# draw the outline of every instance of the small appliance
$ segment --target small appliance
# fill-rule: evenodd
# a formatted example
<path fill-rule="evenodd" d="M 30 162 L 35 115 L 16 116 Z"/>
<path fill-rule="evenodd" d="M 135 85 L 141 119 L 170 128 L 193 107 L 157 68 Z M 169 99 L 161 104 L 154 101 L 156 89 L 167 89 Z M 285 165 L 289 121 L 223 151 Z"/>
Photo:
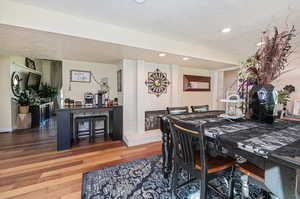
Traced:
<path fill-rule="evenodd" d="M 85 105 L 93 105 L 94 103 L 94 97 L 93 93 L 88 92 L 84 94 L 84 101 Z"/>

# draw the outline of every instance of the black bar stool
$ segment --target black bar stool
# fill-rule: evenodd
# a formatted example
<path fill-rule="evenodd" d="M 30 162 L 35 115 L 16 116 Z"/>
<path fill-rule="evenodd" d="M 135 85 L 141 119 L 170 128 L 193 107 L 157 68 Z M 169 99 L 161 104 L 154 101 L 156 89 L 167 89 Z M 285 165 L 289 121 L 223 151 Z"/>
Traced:
<path fill-rule="evenodd" d="M 104 135 L 105 138 L 107 138 L 108 134 L 107 124 L 108 118 L 106 115 L 97 115 L 99 116 L 94 116 L 92 119 L 92 138 L 91 136 L 92 142 L 95 142 L 95 140 L 98 134 L 99 135 Z M 104 127 L 102 128 L 98 128 L 97 130 L 96 124 L 97 122 L 101 122 L 102 120 L 104 123 Z"/>
<path fill-rule="evenodd" d="M 93 141 L 92 140 L 92 131 L 93 133 L 92 126 L 92 120 L 93 116 L 77 116 L 75 119 L 75 140 L 76 144 L 78 144 L 80 139 L 80 137 L 84 137 L 89 136 L 89 142 Z M 81 130 L 79 129 L 79 125 L 84 122 L 88 122 L 89 124 L 89 128 L 86 130 Z"/>

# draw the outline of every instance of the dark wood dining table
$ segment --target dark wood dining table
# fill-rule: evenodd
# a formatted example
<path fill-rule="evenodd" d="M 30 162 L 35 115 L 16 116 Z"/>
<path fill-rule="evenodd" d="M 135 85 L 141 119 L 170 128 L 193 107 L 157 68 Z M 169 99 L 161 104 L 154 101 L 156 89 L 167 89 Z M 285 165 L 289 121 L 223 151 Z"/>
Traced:
<path fill-rule="evenodd" d="M 265 170 L 265 184 L 278 198 L 285 199 L 293 199 L 300 198 L 300 121 L 277 120 L 272 124 L 266 124 L 251 120 L 242 119 L 236 120 L 225 119 L 218 116 L 221 113 L 218 111 L 211 111 L 202 113 L 195 113 L 176 115 L 177 119 L 188 121 L 196 125 L 200 122 L 205 122 L 205 135 L 208 142 L 213 143 L 207 151 L 216 154 L 229 155 L 237 157 L 241 157 L 257 165 Z M 163 171 L 166 178 L 171 171 L 172 151 L 172 144 L 167 120 L 168 115 L 161 117 L 161 128 L 163 135 Z"/>

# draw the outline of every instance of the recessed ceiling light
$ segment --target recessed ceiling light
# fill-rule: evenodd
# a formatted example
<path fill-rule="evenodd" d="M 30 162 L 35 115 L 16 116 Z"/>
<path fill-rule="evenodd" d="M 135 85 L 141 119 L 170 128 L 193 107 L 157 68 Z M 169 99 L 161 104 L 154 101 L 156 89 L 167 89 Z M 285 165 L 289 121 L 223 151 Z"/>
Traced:
<path fill-rule="evenodd" d="M 134 0 L 137 2 L 135 3 L 141 4 L 145 2 L 145 0 Z"/>
<path fill-rule="evenodd" d="M 165 53 L 159 53 L 158 56 L 163 57 L 167 56 L 166 55 Z"/>
<path fill-rule="evenodd" d="M 184 57 L 183 56 L 182 60 L 186 61 L 190 59 L 188 57 Z"/>
<path fill-rule="evenodd" d="M 231 28 L 227 27 L 229 28 L 226 28 L 222 29 L 222 33 L 227 33 L 231 32 Z"/>
<path fill-rule="evenodd" d="M 255 45 L 260 46 L 261 46 L 265 44 L 265 42 L 260 42 Z"/>

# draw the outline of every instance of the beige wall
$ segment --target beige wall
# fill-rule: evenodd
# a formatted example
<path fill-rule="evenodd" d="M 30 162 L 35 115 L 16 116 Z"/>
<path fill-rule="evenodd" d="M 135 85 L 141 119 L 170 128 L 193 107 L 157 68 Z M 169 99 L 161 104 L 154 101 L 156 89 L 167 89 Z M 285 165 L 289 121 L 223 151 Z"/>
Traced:
<path fill-rule="evenodd" d="M 300 101 L 300 58 L 293 58 L 287 68 L 288 69 L 292 69 L 291 71 L 281 75 L 278 79 L 273 82 L 273 85 L 277 88 L 275 89 L 280 90 L 285 86 L 290 84 L 294 86 L 295 86 L 295 92 L 291 94 L 290 102 L 288 104 L 288 109 L 292 114 L 293 110 L 294 102 L 296 100 Z"/>
<path fill-rule="evenodd" d="M 212 92 L 190 92 L 192 91 L 184 92 L 183 89 L 183 75 L 193 75 L 206 76 L 210 76 L 211 78 L 211 72 L 206 70 L 197 69 L 195 68 L 181 67 L 181 73 L 179 79 L 180 88 L 181 94 L 181 101 L 182 105 L 186 106 L 197 105 L 210 105 L 208 106 L 212 107 Z"/>
<path fill-rule="evenodd" d="M 70 98 L 76 100 L 83 100 L 84 93 L 88 92 L 97 93 L 100 88 L 97 83 L 93 80 L 89 83 L 85 83 L 71 82 L 71 90 L 69 90 L 70 82 L 69 83 L 70 77 L 70 70 L 78 70 L 91 71 L 99 82 L 103 77 L 108 77 L 109 84 L 110 88 L 110 98 L 112 99 L 118 97 L 117 90 L 117 72 L 118 68 L 117 65 L 106 64 L 98 63 L 85 62 L 69 60 L 63 60 L 63 98 Z"/>
<path fill-rule="evenodd" d="M 43 75 L 42 76 L 41 82 L 46 84 L 51 85 L 51 61 L 45 60 L 41 60 L 41 71 Z"/>
<path fill-rule="evenodd" d="M 276 80 L 271 83 L 275 86 L 276 90 L 281 90 L 285 86 L 291 84 L 296 87 L 295 88 L 295 92 L 291 94 L 290 98 L 290 102 L 288 104 L 288 109 L 291 114 L 293 111 L 294 101 L 296 100 L 300 100 L 300 59 L 294 57 L 287 67 L 287 70 L 292 70 L 288 72 L 283 74 Z M 224 92 L 229 89 L 234 80 L 235 77 L 237 76 L 238 70 L 233 70 L 235 71 L 228 71 L 224 72 Z M 237 88 L 237 84 L 233 86 L 233 88 Z"/>
<path fill-rule="evenodd" d="M 226 97 L 226 92 L 229 91 L 237 91 L 238 87 L 237 77 L 238 73 L 239 70 L 231 70 L 229 71 L 224 71 L 224 97 Z"/>
<path fill-rule="evenodd" d="M 4 57 L 0 56 L 0 72 L 1 76 L 0 81 L 0 89 L 1 93 L 0 98 L 0 111 L 1 115 L 0 120 L 0 132 L 3 132 L 10 131 L 12 127 L 11 115 L 10 96 L 10 64 L 11 62 L 9 57 Z"/>

